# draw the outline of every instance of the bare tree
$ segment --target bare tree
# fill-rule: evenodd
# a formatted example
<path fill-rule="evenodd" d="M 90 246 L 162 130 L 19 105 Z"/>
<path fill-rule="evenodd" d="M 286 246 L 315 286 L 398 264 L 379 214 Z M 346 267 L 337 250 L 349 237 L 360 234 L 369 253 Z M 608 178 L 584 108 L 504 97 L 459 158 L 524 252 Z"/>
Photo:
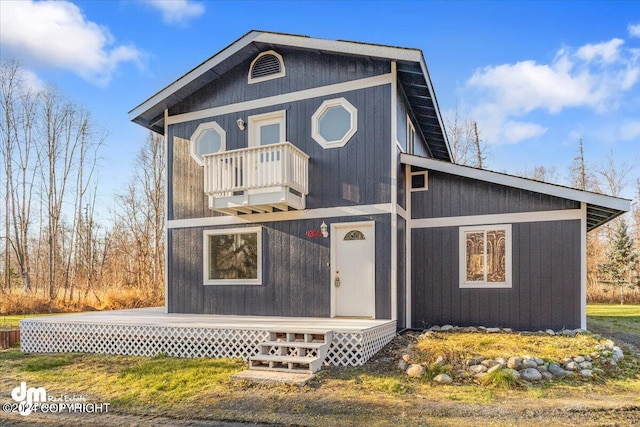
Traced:
<path fill-rule="evenodd" d="M 454 163 L 476 167 L 481 169 L 486 167 L 485 162 L 488 151 L 488 147 L 480 137 L 480 132 L 478 129 L 477 122 L 469 118 L 461 119 L 457 106 L 453 113 L 445 118 L 445 126 L 448 139 L 451 145 L 451 152 Z"/>

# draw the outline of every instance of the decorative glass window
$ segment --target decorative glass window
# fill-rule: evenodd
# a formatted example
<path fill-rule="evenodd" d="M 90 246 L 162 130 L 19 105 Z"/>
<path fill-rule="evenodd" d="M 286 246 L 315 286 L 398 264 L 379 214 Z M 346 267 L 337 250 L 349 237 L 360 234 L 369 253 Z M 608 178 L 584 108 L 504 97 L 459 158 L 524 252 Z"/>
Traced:
<path fill-rule="evenodd" d="M 249 227 L 233 229 L 209 230 L 204 230 L 204 285 L 260 285 L 262 281 L 262 227 Z"/>
<path fill-rule="evenodd" d="M 343 147 L 357 131 L 357 111 L 355 107 L 344 98 L 335 99 L 324 101 L 312 116 L 312 138 L 324 148 L 332 148 Z"/>
<path fill-rule="evenodd" d="M 512 250 L 511 245 L 511 225 L 494 225 L 490 226 L 472 226 L 460 228 L 460 288 L 512 288 L 511 265 Z"/>
<path fill-rule="evenodd" d="M 261 53 L 251 62 L 249 70 L 248 79 L 249 84 L 260 82 L 277 78 L 284 77 L 286 73 L 284 63 L 282 56 L 273 50 L 269 50 Z"/>
<path fill-rule="evenodd" d="M 220 152 L 225 150 L 226 146 L 226 133 L 215 121 L 211 122 L 200 124 L 191 137 L 190 144 L 191 156 L 200 166 L 204 166 L 204 156 L 211 154 Z"/>
<path fill-rule="evenodd" d="M 353 230 L 348 232 L 345 236 L 343 240 L 347 241 L 354 240 L 366 240 L 364 235 L 361 231 L 357 230 Z"/>

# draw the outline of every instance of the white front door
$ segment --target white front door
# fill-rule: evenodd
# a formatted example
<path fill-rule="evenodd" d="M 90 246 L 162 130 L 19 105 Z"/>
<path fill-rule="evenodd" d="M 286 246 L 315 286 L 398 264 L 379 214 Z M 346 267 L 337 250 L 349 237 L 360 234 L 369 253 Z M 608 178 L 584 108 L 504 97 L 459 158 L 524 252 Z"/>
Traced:
<path fill-rule="evenodd" d="M 331 231 L 331 261 L 332 316 L 360 317 L 375 318 L 375 222 L 341 223 L 332 224 Z"/>

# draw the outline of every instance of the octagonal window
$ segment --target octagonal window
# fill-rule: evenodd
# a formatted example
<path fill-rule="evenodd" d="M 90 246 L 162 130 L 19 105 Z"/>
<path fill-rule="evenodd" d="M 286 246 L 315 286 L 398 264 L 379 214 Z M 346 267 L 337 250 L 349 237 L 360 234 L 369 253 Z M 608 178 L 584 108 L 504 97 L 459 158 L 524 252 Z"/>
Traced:
<path fill-rule="evenodd" d="M 357 131 L 357 109 L 343 97 L 338 99 L 328 100 L 322 103 L 312 117 L 312 136 L 323 148 L 332 148 L 343 147 Z"/>
<path fill-rule="evenodd" d="M 191 137 L 191 155 L 199 165 L 204 166 L 204 156 L 211 154 L 220 152 L 225 150 L 226 144 L 226 133 L 215 121 L 212 122 L 200 124 Z"/>

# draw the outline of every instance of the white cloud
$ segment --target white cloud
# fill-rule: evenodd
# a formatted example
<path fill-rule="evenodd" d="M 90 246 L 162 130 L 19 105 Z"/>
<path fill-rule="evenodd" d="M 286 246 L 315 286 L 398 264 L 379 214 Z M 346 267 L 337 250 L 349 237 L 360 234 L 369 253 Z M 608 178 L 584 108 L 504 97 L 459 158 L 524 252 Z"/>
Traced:
<path fill-rule="evenodd" d="M 635 122 L 628 122 L 622 125 L 619 132 L 619 138 L 624 141 L 632 140 L 640 137 L 640 120 Z"/>
<path fill-rule="evenodd" d="M 568 108 L 586 108 L 602 114 L 615 110 L 627 92 L 633 89 L 640 80 L 639 52 L 635 49 L 625 48 L 623 40 L 615 38 L 602 43 L 587 44 L 577 49 L 565 48 L 559 50 L 552 61 L 547 64 L 529 60 L 508 64 L 489 66 L 479 69 L 467 80 L 462 88 L 462 98 L 471 116 L 478 120 L 489 143 L 514 143 L 543 135 L 547 129 L 531 121 L 513 120 L 540 111 L 557 114 Z"/>
<path fill-rule="evenodd" d="M 69 70 L 89 81 L 104 85 L 109 82 L 117 66 L 124 62 L 133 62 L 140 66 L 143 54 L 134 45 L 125 45 L 113 46 L 114 40 L 108 29 L 93 22 L 86 20 L 80 9 L 72 3 L 65 1 L 48 1 L 36 2 L 30 1 L 0 1 L 0 41 L 2 47 L 24 62 Z"/>
<path fill-rule="evenodd" d="M 636 25 L 629 24 L 628 27 L 628 32 L 630 37 L 636 37 L 640 38 L 640 24 L 634 24 Z"/>
<path fill-rule="evenodd" d="M 201 16 L 205 12 L 205 8 L 203 4 L 187 0 L 174 0 L 170 1 L 166 0 L 145 0 L 145 3 L 160 11 L 164 22 L 168 24 L 172 24 L 185 25 L 188 20 Z"/>

